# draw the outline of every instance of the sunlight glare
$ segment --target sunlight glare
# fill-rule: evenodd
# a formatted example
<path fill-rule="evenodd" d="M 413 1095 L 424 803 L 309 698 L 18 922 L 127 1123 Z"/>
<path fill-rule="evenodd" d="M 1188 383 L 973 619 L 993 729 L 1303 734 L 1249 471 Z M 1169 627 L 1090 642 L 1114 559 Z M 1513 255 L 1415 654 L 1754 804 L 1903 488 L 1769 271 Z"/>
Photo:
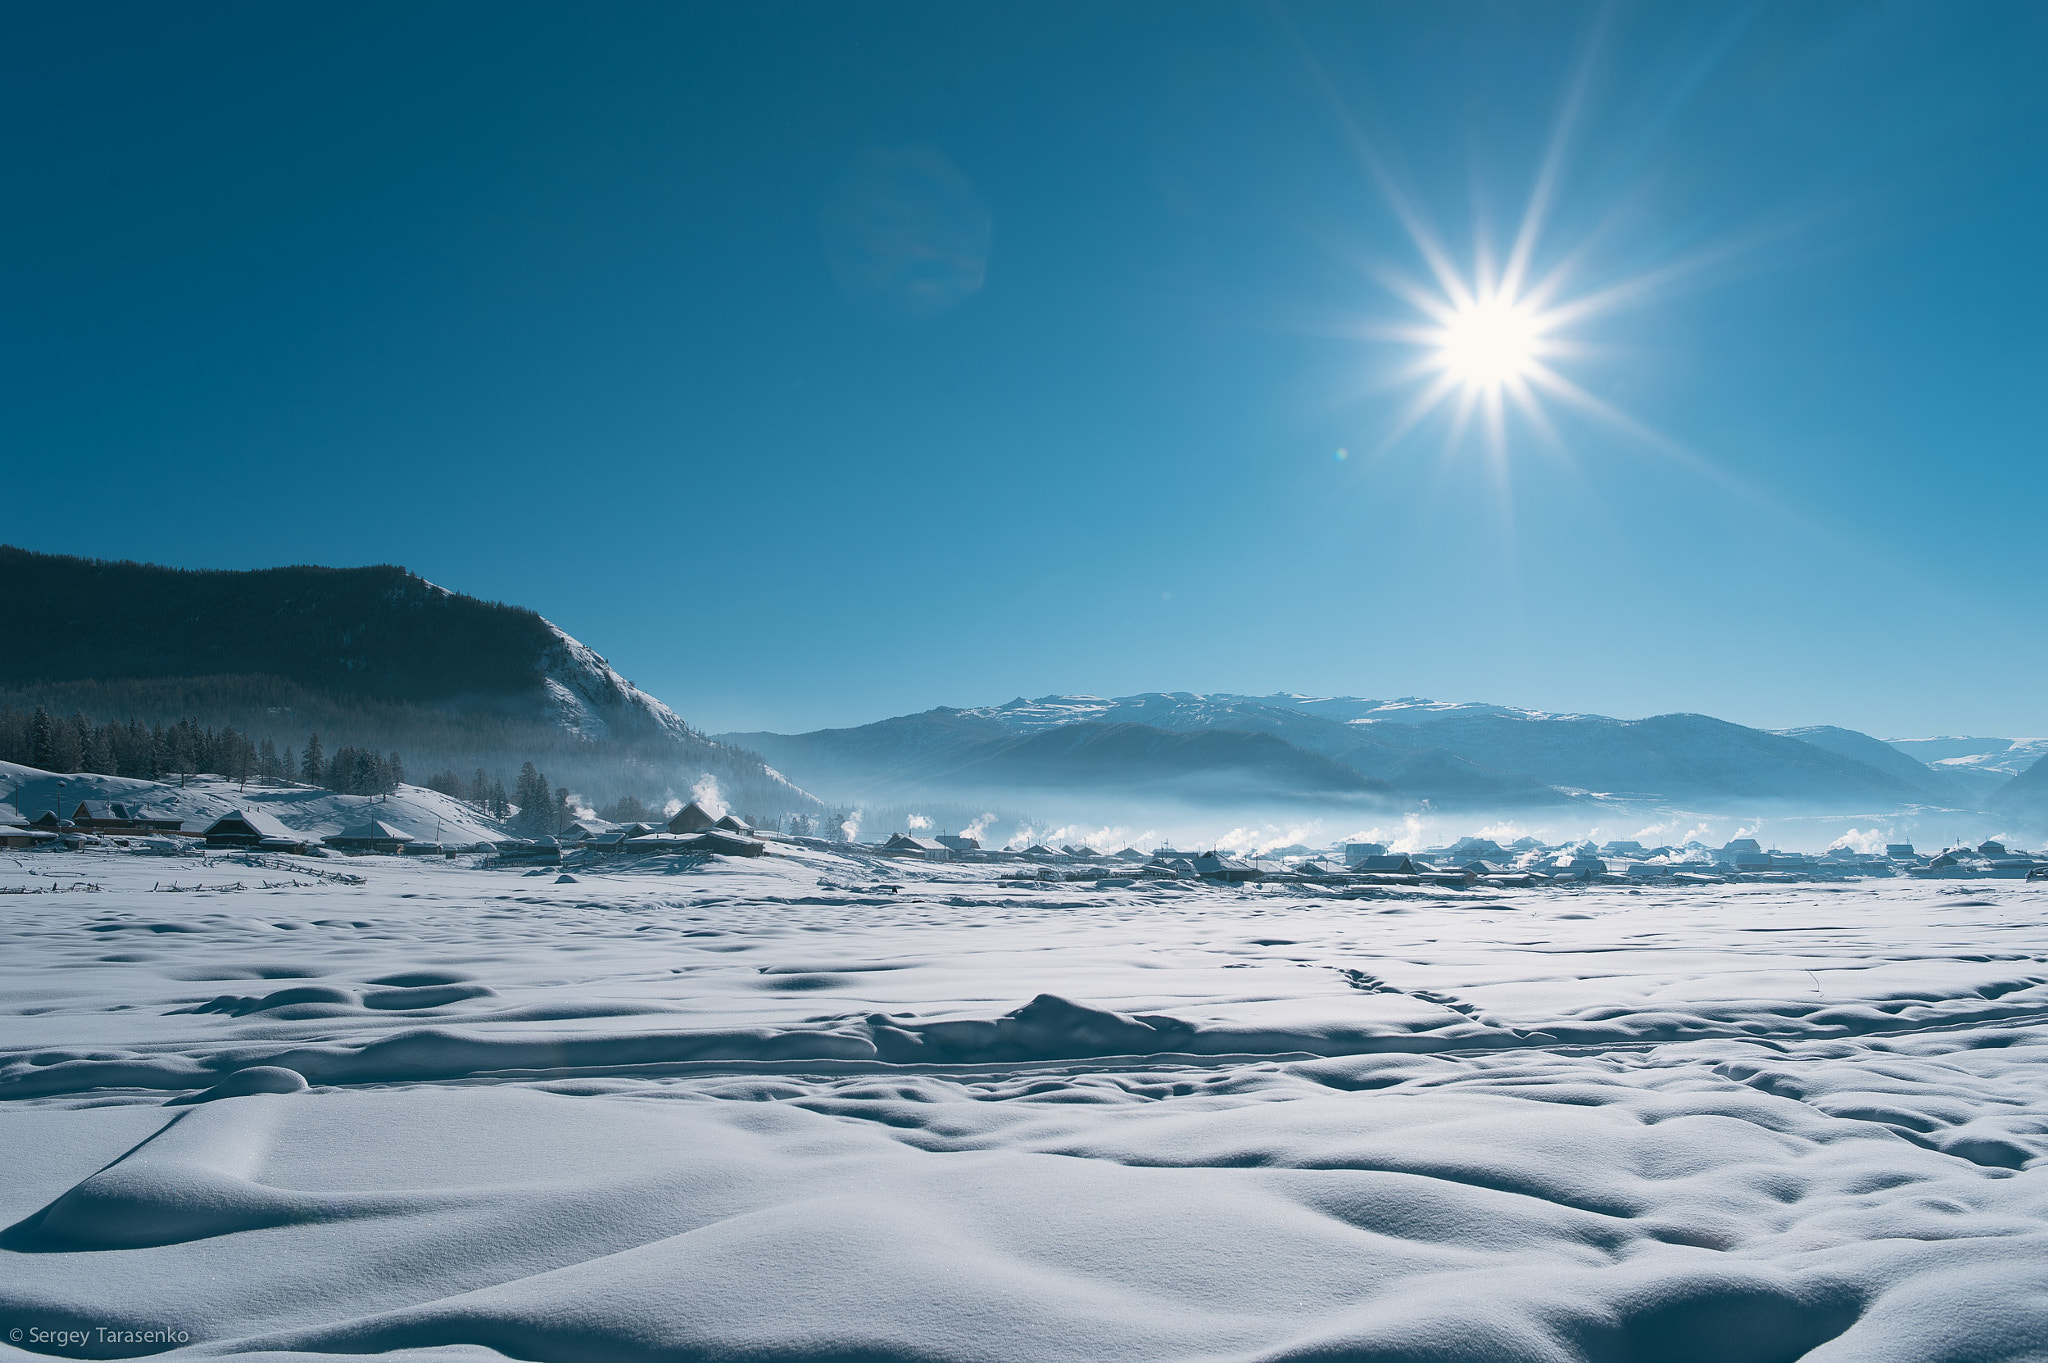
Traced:
<path fill-rule="evenodd" d="M 1445 373 L 1469 390 L 1491 390 L 1529 376 L 1541 347 L 1540 321 L 1513 300 L 1498 296 L 1470 302 L 1450 314 L 1437 339 L 1437 360 Z"/>

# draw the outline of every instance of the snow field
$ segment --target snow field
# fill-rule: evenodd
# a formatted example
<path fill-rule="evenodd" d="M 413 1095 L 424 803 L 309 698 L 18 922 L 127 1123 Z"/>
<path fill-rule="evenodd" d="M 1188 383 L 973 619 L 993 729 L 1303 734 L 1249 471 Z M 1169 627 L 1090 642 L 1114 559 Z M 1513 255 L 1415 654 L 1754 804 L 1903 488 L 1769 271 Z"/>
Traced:
<path fill-rule="evenodd" d="M 1916 884 L 1323 896 L 1307 888 L 1017 891 L 985 871 L 806 852 L 670 875 L 653 866 L 573 881 L 392 857 L 304 863 L 361 874 L 362 886 L 315 882 L 283 858 L 251 864 L 103 853 L 0 858 L 0 911 L 0 1339 L 7 1355 L 129 1356 L 165 1345 L 49 1342 L 60 1331 L 182 1331 L 187 1356 L 595 1359 L 1132 1360 L 2011 1360 L 2048 1358 L 2047 887 Z"/>

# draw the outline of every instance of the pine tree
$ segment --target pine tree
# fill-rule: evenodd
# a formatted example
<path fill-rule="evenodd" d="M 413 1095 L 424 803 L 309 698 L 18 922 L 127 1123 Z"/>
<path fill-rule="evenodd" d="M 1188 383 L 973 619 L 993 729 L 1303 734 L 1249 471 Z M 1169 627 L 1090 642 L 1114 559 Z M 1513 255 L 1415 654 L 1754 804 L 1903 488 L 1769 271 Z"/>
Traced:
<path fill-rule="evenodd" d="M 35 710 L 30 726 L 30 765 L 46 771 L 54 769 L 56 758 L 54 725 L 46 711 L 40 706 Z"/>
<path fill-rule="evenodd" d="M 537 771 L 531 760 L 523 763 L 516 785 L 513 798 L 518 807 L 518 825 L 527 836 L 540 837 L 552 834 L 559 825 L 555 815 L 555 803 L 546 777 Z"/>
<path fill-rule="evenodd" d="M 311 785 L 320 785 L 326 773 L 326 765 L 324 761 L 319 735 L 315 733 L 309 736 L 300 765 L 300 776 L 305 783 Z"/>

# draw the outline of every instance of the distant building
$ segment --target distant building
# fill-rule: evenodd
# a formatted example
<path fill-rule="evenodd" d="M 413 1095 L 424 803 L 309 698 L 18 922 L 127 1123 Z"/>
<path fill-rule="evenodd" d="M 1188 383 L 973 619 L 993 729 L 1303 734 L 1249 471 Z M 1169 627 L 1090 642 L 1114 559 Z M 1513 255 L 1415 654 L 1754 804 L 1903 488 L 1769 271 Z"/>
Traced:
<path fill-rule="evenodd" d="M 978 839 L 963 835 L 939 835 L 934 840 L 948 850 L 955 853 L 979 851 L 982 847 Z"/>
<path fill-rule="evenodd" d="M 1355 868 L 1368 859 L 1387 856 L 1386 845 L 1372 842 L 1345 843 L 1344 850 L 1346 864 Z"/>
<path fill-rule="evenodd" d="M 915 855 L 930 860 L 949 860 L 951 855 L 950 849 L 934 839 L 921 838 L 905 834 L 897 834 L 891 836 L 884 845 L 884 850 L 891 853 Z"/>
<path fill-rule="evenodd" d="M 1913 860 L 1916 856 L 1913 845 L 1909 843 L 1888 844 L 1886 850 L 1886 856 L 1895 860 Z"/>
<path fill-rule="evenodd" d="M 1193 859 L 1193 868 L 1197 874 L 1205 878 L 1236 882 L 1256 880 L 1263 878 L 1264 872 L 1251 864 L 1238 859 L 1211 852 Z"/>
<path fill-rule="evenodd" d="M 1351 848 L 1363 846 L 1370 847 L 1376 844 L 1348 844 L 1347 849 L 1347 864 L 1355 871 L 1374 874 L 1389 874 L 1414 875 L 1419 873 L 1416 865 L 1408 856 L 1400 854 L 1374 854 L 1354 860 L 1350 859 Z"/>
<path fill-rule="evenodd" d="M 377 820 L 368 820 L 363 824 L 321 839 L 325 844 L 340 850 L 362 853 L 400 854 L 414 840 L 413 836 L 387 823 Z"/>
<path fill-rule="evenodd" d="M 299 848 L 306 844 L 304 836 L 286 826 L 273 816 L 259 809 L 237 809 L 224 815 L 207 828 L 202 835 L 207 846 L 251 847 L 268 846 Z"/>

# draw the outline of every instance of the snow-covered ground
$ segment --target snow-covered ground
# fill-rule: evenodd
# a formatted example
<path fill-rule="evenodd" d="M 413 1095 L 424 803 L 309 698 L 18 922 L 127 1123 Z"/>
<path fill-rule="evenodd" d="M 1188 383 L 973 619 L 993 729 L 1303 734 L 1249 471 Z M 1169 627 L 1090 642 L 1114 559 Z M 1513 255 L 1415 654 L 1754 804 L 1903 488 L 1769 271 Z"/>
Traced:
<path fill-rule="evenodd" d="M 687 869 L 525 874 L 420 858 L 206 860 L 110 852 L 1 855 L 0 918 L 0 1356 L 145 1354 L 575 1360 L 1449 1360 L 1952 1363 L 2048 1357 L 2048 885 L 1923 883 L 1461 892 L 997 885 L 996 868 L 925 865 L 782 847 L 775 856 Z"/>
<path fill-rule="evenodd" d="M 319 839 L 375 818 L 426 842 L 467 845 L 507 837 L 504 828 L 465 802 L 424 787 L 402 785 L 389 796 L 354 796 L 306 785 L 268 787 L 255 783 L 238 784 L 213 775 L 193 776 L 188 782 L 162 782 L 89 774 L 62 775 L 0 761 L 0 821 L 7 821 L 10 810 L 25 822 L 50 809 L 68 819 L 80 802 L 126 802 L 139 817 L 180 818 L 188 828 L 201 829 L 234 809 L 252 809 L 270 813 L 294 831 Z"/>

